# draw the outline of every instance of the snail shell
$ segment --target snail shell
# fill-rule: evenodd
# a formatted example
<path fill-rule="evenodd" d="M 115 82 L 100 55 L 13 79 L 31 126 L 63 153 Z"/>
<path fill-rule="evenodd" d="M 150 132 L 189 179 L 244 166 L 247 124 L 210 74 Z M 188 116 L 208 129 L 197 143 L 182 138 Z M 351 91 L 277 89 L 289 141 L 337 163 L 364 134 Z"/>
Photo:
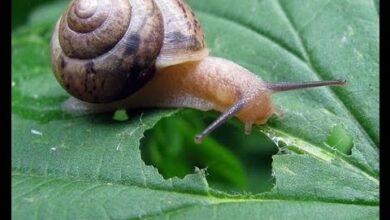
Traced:
<path fill-rule="evenodd" d="M 180 0 L 73 0 L 57 23 L 51 42 L 52 65 L 56 78 L 65 89 L 76 98 L 93 103 L 103 103 L 116 101 L 127 97 L 142 87 L 153 75 L 157 69 L 190 61 L 201 60 L 209 54 L 205 45 L 203 32 L 195 15 L 187 5 Z"/>

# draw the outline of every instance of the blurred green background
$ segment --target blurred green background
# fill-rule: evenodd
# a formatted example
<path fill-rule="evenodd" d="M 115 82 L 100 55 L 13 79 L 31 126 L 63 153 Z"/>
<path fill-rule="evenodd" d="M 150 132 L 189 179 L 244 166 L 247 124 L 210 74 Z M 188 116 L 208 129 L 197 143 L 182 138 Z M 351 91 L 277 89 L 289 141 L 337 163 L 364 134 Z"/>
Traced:
<path fill-rule="evenodd" d="M 12 0 L 12 29 L 14 29 L 22 25 L 26 22 L 31 11 L 40 6 L 41 5 L 46 4 L 50 2 L 54 2 L 54 0 L 31 0 L 33 1 L 25 0 Z"/>
<path fill-rule="evenodd" d="M 202 168 L 207 168 L 207 178 L 211 187 L 231 192 L 248 192 L 257 193 L 267 191 L 273 187 L 274 183 L 271 166 L 272 160 L 272 156 L 278 152 L 277 147 L 264 135 L 254 129 L 251 135 L 245 135 L 243 124 L 236 119 L 231 120 L 227 123 L 218 129 L 200 145 L 195 144 L 193 140 L 194 135 L 198 133 L 214 120 L 220 114 L 215 112 L 203 112 L 187 109 L 181 111 L 172 117 L 161 120 L 153 129 L 145 133 L 145 137 L 141 142 L 141 149 L 142 157 L 146 164 L 155 166 L 164 177 L 168 178 L 176 176 L 181 178 L 190 173 L 194 172 L 195 167 Z M 50 4 L 54 0 L 36 0 L 32 1 L 12 0 L 12 29 L 15 30 L 19 27 L 21 27 L 28 21 L 30 12 L 46 4 Z M 120 115 L 113 120 L 121 120 L 126 123 L 126 116 Z M 134 113 L 128 112 L 129 117 Z"/>

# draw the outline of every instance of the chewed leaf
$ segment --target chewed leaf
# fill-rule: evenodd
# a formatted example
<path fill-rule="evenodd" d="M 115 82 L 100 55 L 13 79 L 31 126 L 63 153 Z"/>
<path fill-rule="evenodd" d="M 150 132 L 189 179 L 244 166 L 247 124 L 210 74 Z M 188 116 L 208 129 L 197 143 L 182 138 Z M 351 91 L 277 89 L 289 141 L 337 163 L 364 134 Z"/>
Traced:
<path fill-rule="evenodd" d="M 215 189 L 209 184 L 206 170 L 191 168 L 191 174 L 179 177 L 164 178 L 154 166 L 144 164 L 139 147 L 145 132 L 153 127 L 161 118 L 166 118 L 166 128 L 161 131 L 168 152 L 181 147 L 166 132 L 175 133 L 175 122 L 169 123 L 169 117 L 182 110 L 164 109 L 152 109 L 86 116 L 70 115 L 61 110 L 61 105 L 69 96 L 55 80 L 49 61 L 49 42 L 54 24 L 67 5 L 62 1 L 38 8 L 26 24 L 12 33 L 12 211 L 14 219 L 129 219 L 133 218 L 216 219 L 258 218 L 263 219 L 377 219 L 379 214 L 379 34 L 378 1 L 361 0 L 347 1 L 256 0 L 238 1 L 214 0 L 187 0 L 196 12 L 205 31 L 208 45 L 213 56 L 225 57 L 242 65 L 267 81 L 297 81 L 347 79 L 348 85 L 342 88 L 321 88 L 273 94 L 275 104 L 284 114 L 284 118 L 273 117 L 266 126 L 254 128 L 252 132 L 263 132 L 279 147 L 279 153 L 273 156 L 272 169 L 275 185 L 269 192 L 259 194 L 243 193 L 231 194 L 229 190 Z M 220 143 L 215 142 L 210 152 L 202 149 L 203 162 L 210 167 L 216 167 L 221 176 L 239 186 L 245 185 L 245 173 L 242 161 Z M 183 131 L 197 123 L 177 123 Z M 184 163 L 165 163 L 174 168 Z M 263 148 L 262 144 L 255 142 L 252 148 Z"/>

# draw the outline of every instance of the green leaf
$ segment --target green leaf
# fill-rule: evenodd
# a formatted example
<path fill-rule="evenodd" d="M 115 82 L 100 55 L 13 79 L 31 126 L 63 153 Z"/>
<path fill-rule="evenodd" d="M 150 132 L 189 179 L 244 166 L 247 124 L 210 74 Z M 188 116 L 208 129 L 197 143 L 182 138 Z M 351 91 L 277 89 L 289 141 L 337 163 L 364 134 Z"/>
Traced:
<path fill-rule="evenodd" d="M 172 123 L 166 122 L 170 132 L 181 128 L 182 140 L 173 135 L 170 140 L 183 149 L 169 148 L 174 153 L 183 150 L 195 131 L 184 129 L 189 127 L 188 122 L 174 120 L 181 110 L 165 109 L 150 109 L 123 114 L 128 120 L 117 120 L 110 114 L 75 117 L 61 111 L 61 103 L 69 97 L 55 80 L 51 70 L 48 45 L 55 22 L 68 3 L 63 1 L 43 6 L 32 13 L 28 23 L 12 32 L 12 210 L 14 219 L 126 219 L 146 217 L 153 218 L 202 219 L 210 218 L 225 219 L 251 218 L 284 219 L 379 219 L 379 42 L 379 1 L 363 0 L 341 1 L 263 0 L 232 1 L 220 0 L 190 0 L 190 4 L 198 15 L 206 33 L 207 41 L 213 55 L 227 58 L 240 64 L 267 81 L 299 81 L 344 78 L 349 84 L 342 88 L 322 88 L 274 94 L 275 105 L 285 114 L 283 118 L 272 118 L 267 125 L 255 128 L 253 132 L 266 134 L 279 148 L 278 154 L 274 155 L 272 166 L 275 186 L 268 192 L 258 194 L 234 192 L 222 187 L 217 189 L 211 184 L 206 170 L 190 167 L 195 173 L 187 175 L 186 159 L 175 164 L 183 170 L 181 178 L 169 174 L 174 162 L 164 160 L 165 179 L 155 167 L 145 164 L 141 156 L 140 141 L 145 132 L 163 118 L 172 119 Z M 241 160 L 211 136 L 196 152 L 203 157 L 202 162 L 225 181 L 243 187 L 246 181 Z M 149 146 L 162 144 L 167 149 L 171 144 L 159 140 L 157 131 Z M 161 160 L 162 153 L 155 149 L 153 161 Z M 336 144 L 346 136 L 349 140 L 341 145 Z M 244 146 L 247 139 L 241 138 L 242 142 L 238 147 Z"/>
<path fill-rule="evenodd" d="M 353 146 L 352 138 L 342 126 L 338 125 L 336 126 L 334 126 L 327 140 L 327 144 L 331 147 L 338 149 L 339 151 L 344 153 L 346 154 L 350 154 Z"/>

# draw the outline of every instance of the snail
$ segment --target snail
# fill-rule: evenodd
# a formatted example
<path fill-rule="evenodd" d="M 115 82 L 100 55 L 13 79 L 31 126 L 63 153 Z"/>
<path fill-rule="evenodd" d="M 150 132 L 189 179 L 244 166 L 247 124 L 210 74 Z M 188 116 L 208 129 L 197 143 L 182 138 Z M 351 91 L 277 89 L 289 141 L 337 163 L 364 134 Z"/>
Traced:
<path fill-rule="evenodd" d="M 278 112 L 272 103 L 271 96 L 274 92 L 322 86 L 341 86 L 346 84 L 345 80 L 298 82 L 266 82 L 245 68 L 226 59 L 210 56 L 205 41 L 204 33 L 196 16 L 189 6 L 182 0 L 73 0 L 58 21 L 51 39 L 51 58 L 53 71 L 58 82 L 73 96 L 62 105 L 66 111 L 76 114 L 86 114 L 113 111 L 120 108 L 132 109 L 142 107 L 187 107 L 204 111 L 215 110 L 223 113 L 203 131 L 194 138 L 198 144 L 212 131 L 230 118 L 235 116 L 244 123 L 246 133 L 250 132 L 253 124 L 265 124 L 271 115 Z"/>

